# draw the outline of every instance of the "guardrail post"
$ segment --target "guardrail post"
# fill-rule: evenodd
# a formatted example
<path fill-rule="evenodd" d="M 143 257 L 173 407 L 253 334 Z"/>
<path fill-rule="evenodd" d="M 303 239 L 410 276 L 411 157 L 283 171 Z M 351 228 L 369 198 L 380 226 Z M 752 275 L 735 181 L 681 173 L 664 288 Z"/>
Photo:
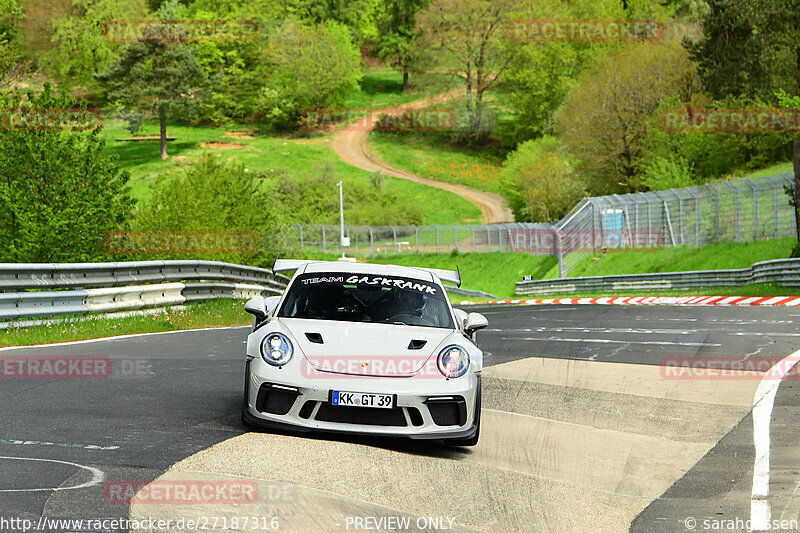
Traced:
<path fill-rule="evenodd" d="M 735 215 L 735 238 L 736 242 L 739 242 L 739 220 L 740 216 L 739 209 L 739 198 L 738 189 L 729 181 L 724 182 L 734 191 Z"/>
<path fill-rule="evenodd" d="M 753 184 L 749 178 L 745 178 L 745 180 L 751 187 L 753 191 L 754 199 L 754 240 L 758 240 L 758 192 L 757 187 Z"/>
<path fill-rule="evenodd" d="M 374 236 L 373 231 L 371 226 L 368 226 L 369 233 L 370 239 L 370 256 L 374 258 Z"/>
<path fill-rule="evenodd" d="M 773 205 L 774 227 L 774 237 L 778 238 L 779 234 L 778 217 L 778 188 L 777 184 L 773 182 L 771 178 L 767 176 L 765 178 L 772 187 L 773 189 Z"/>

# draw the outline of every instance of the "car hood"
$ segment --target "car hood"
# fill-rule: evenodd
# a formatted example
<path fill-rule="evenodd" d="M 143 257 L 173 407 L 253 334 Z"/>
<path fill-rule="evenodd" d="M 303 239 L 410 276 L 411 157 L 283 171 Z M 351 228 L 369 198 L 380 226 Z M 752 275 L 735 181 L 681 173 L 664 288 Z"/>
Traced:
<path fill-rule="evenodd" d="M 450 329 L 400 325 L 280 318 L 280 322 L 290 333 L 308 363 L 316 370 L 330 373 L 378 376 L 410 376 L 419 371 L 430 357 L 437 355 L 441 345 L 454 331 Z"/>

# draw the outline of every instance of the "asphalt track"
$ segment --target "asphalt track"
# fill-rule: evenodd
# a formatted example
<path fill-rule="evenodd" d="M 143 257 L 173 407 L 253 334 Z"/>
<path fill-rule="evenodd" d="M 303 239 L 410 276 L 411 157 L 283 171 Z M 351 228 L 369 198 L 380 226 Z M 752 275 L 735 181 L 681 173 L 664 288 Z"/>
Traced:
<path fill-rule="evenodd" d="M 448 448 L 434 442 L 410 442 L 382 439 L 313 437 L 247 432 L 239 423 L 246 327 L 150 335 L 81 343 L 0 351 L 0 359 L 36 356 L 96 356 L 110 359 L 112 373 L 97 379 L 9 379 L 5 372 L 0 384 L 0 531 L 23 531 L 3 519 L 78 518 L 217 518 L 217 528 L 206 522 L 206 531 L 257 530 L 220 520 L 237 516 L 277 517 L 280 531 L 691 531 L 744 531 L 751 514 L 754 461 L 753 400 L 763 372 L 742 373 L 735 378 L 675 376 L 665 366 L 675 361 L 729 358 L 744 361 L 779 360 L 800 348 L 799 309 L 779 308 L 548 306 L 482 308 L 491 327 L 478 335 L 485 353 L 482 441 L 473 449 Z M 778 387 L 770 423 L 769 504 L 772 519 L 800 520 L 800 445 L 797 428 L 800 417 L 800 384 L 789 378 Z M 166 483 L 177 480 L 245 480 L 258 485 L 259 501 L 244 505 L 119 504 L 103 492 L 109 482 L 156 480 Z M 48 531 L 78 531 L 73 528 L 47 527 Z M 260 522 L 258 530 L 273 530 L 269 522 Z M 410 528 L 395 528 L 406 518 Z"/>

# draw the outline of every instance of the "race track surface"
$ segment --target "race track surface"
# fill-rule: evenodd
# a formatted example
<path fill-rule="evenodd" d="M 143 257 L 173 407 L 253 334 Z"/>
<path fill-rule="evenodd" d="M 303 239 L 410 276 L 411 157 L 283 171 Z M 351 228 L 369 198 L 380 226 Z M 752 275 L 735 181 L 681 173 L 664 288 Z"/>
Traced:
<path fill-rule="evenodd" d="M 0 351 L 4 371 L 0 395 L 0 531 L 23 531 L 2 519 L 28 518 L 35 527 L 44 516 L 48 519 L 132 518 L 173 520 L 169 531 L 342 531 L 744 531 L 751 518 L 785 520 L 789 532 L 800 517 L 800 444 L 797 427 L 800 416 L 800 389 L 796 375 L 770 382 L 775 407 L 757 410 L 755 435 L 753 404 L 765 374 L 756 367 L 733 375 L 680 373 L 675 365 L 689 361 L 776 362 L 798 350 L 800 311 L 784 308 L 731 308 L 603 306 L 494 306 L 468 309 L 486 313 L 491 327 L 477 336 L 484 351 L 482 439 L 476 448 L 451 448 L 438 443 L 355 437 L 302 436 L 247 431 L 240 423 L 246 327 L 183 332 Z M 164 504 L 147 499 L 129 504 L 114 496 L 113 487 L 140 486 L 154 479 L 163 487 L 189 482 L 256 488 L 257 498 L 242 502 Z M 110 363 L 111 372 L 102 372 L 94 379 L 14 379 L 6 367 L 25 357 L 81 357 Z M 762 437 L 767 416 L 767 494 L 753 496 L 755 440 Z M 48 531 L 76 531 L 56 525 L 47 522 Z M 187 518 L 202 522 L 186 528 Z"/>

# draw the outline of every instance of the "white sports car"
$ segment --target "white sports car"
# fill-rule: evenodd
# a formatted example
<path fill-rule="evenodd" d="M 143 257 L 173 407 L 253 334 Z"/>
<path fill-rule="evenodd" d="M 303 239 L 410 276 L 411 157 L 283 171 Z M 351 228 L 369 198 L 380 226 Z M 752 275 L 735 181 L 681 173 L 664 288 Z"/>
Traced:
<path fill-rule="evenodd" d="M 278 260 L 272 270 L 277 272 L 297 270 L 282 296 L 249 299 L 244 308 L 254 316 L 253 330 L 248 337 L 242 420 L 247 425 L 304 431 L 327 431 L 425 439 L 443 439 L 454 445 L 475 445 L 479 437 L 482 353 L 474 341 L 474 332 L 488 325 L 485 316 L 452 308 L 441 281 L 461 284 L 458 271 L 338 262 Z"/>

